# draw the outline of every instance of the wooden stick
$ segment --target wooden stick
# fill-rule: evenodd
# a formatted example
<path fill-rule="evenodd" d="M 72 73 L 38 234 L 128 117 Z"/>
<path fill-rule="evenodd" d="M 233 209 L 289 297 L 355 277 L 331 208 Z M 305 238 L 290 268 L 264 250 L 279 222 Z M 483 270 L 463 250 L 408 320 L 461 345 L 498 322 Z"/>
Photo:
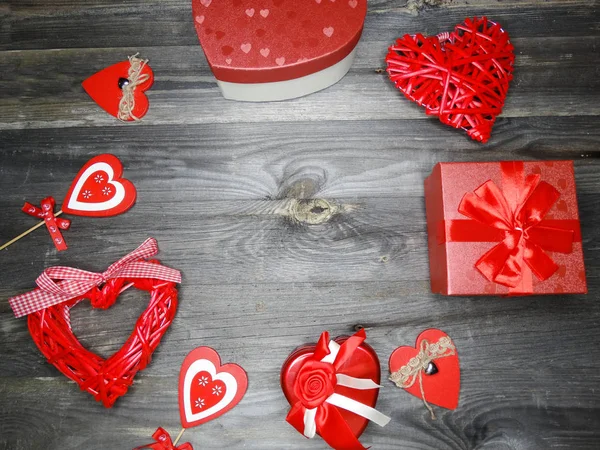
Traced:
<path fill-rule="evenodd" d="M 34 226 L 29 229 L 23 233 L 4 244 L 4 245 L 0 246 L 0 250 L 2 250 L 6 248 L 15 242 L 37 229 L 43 225 L 44 225 L 45 221 L 41 221 L 41 222 Z M 55 218 L 56 217 L 62 214 L 62 209 L 55 214 Z"/>
<path fill-rule="evenodd" d="M 185 428 L 182 428 L 182 429 L 178 435 L 173 443 L 173 446 L 176 446 L 185 431 Z"/>

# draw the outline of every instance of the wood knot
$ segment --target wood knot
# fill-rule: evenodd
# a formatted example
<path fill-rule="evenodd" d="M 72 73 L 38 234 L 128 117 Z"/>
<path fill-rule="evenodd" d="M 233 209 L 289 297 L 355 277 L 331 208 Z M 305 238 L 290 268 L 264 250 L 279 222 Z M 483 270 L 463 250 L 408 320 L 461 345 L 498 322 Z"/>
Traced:
<path fill-rule="evenodd" d="M 303 199 L 297 200 L 293 199 L 289 209 L 289 215 L 294 221 L 311 225 L 323 224 L 327 222 L 340 211 L 340 207 L 323 199 Z"/>

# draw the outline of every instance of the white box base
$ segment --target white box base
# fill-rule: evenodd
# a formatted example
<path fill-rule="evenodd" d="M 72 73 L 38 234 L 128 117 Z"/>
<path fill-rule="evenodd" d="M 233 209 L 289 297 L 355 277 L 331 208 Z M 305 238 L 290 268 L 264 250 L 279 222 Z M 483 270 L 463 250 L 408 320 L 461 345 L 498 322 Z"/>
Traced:
<path fill-rule="evenodd" d="M 257 102 L 278 101 L 295 98 L 307 95 L 326 88 L 336 83 L 347 74 L 352 64 L 356 53 L 356 47 L 351 53 L 342 60 L 334 65 L 320 71 L 298 78 L 284 81 L 261 83 L 235 83 L 216 80 L 223 96 L 227 99 L 240 101 Z"/>

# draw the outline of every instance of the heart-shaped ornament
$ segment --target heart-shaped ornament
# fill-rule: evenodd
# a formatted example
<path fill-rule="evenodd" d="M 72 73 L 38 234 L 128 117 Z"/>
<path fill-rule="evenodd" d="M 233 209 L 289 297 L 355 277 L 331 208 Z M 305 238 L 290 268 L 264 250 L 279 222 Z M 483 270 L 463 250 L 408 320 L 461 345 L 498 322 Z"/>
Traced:
<path fill-rule="evenodd" d="M 438 116 L 441 122 L 452 127 L 464 129 L 472 139 L 485 143 L 490 138 L 492 128 L 497 116 L 501 113 L 510 82 L 513 77 L 514 49 L 508 34 L 497 24 L 484 17 L 466 20 L 455 27 L 454 31 L 441 33 L 436 36 L 425 37 L 421 34 L 403 36 L 392 45 L 386 58 L 387 71 L 392 82 L 409 99 L 424 107 L 428 115 Z"/>
<path fill-rule="evenodd" d="M 123 97 L 124 93 L 123 89 L 131 80 L 130 70 L 132 66 L 132 61 L 122 61 L 101 70 L 83 81 L 82 85 L 87 94 L 103 109 L 112 116 L 119 118 L 119 106 Z M 137 76 L 141 82 L 135 86 L 132 92 L 134 105 L 130 115 L 123 120 L 130 121 L 143 117 L 147 112 L 149 108 L 149 102 L 147 96 L 143 93 L 152 86 L 154 80 L 153 71 L 147 64 L 143 64 Z"/>
<path fill-rule="evenodd" d="M 363 342 L 352 354 L 341 370 L 343 374 L 351 377 L 371 380 L 378 385 L 380 381 L 380 367 L 377 355 L 372 347 Z M 298 348 L 290 355 L 282 367 L 280 380 L 283 392 L 290 405 L 294 405 L 299 400 L 294 391 L 294 385 L 299 371 L 307 359 L 314 355 L 316 348 L 316 344 L 310 344 Z M 364 390 L 354 389 L 338 384 L 335 388 L 334 392 L 368 406 L 374 407 L 377 401 L 379 389 L 368 389 Z M 368 424 L 369 420 L 350 411 L 338 407 L 341 415 L 357 439 L 364 431 Z M 341 345 L 349 338 L 339 337 L 334 340 Z"/>
<path fill-rule="evenodd" d="M 239 403 L 247 390 L 248 382 L 246 373 L 240 366 L 232 363 L 221 365 L 220 355 L 210 347 L 198 347 L 187 355 L 182 365 L 179 380 L 179 404 L 181 421 L 184 428 L 188 428 L 196 426 L 216 418 L 227 412 Z"/>
<path fill-rule="evenodd" d="M 105 217 L 120 214 L 132 207 L 136 199 L 136 189 L 130 181 L 122 178 L 123 167 L 120 161 L 116 156 L 109 154 L 101 154 L 88 161 L 79 172 L 72 183 L 63 202 L 62 210 L 66 213 L 75 215 L 97 217 Z"/>
<path fill-rule="evenodd" d="M 408 387 L 403 387 L 407 392 L 429 403 L 453 410 L 458 406 L 460 386 L 460 371 L 458 354 L 454 345 L 446 333 L 438 329 L 427 329 L 418 336 L 415 347 L 401 346 L 392 353 L 389 360 L 389 367 L 393 379 L 395 373 L 403 372 Z M 425 392 L 425 399 L 420 393 Z M 425 367 L 419 366 L 423 362 Z"/>
<path fill-rule="evenodd" d="M 153 353 L 171 324 L 176 312 L 177 304 L 177 292 L 174 283 L 154 279 L 132 278 L 115 278 L 105 283 L 102 289 L 95 287 L 85 294 L 63 303 L 59 303 L 28 315 L 28 325 L 31 336 L 44 357 L 67 377 L 72 380 L 109 409 L 118 398 L 126 394 L 137 373 L 145 368 L 150 361 Z M 123 285 L 132 285 L 139 289 L 149 291 L 151 299 L 147 308 L 140 316 L 136 322 L 133 332 L 121 348 L 109 358 L 105 359 L 85 348 L 73 333 L 71 326 L 70 309 L 83 300 L 90 299 L 93 308 L 107 309 L 112 306 L 121 292 L 127 288 Z"/>

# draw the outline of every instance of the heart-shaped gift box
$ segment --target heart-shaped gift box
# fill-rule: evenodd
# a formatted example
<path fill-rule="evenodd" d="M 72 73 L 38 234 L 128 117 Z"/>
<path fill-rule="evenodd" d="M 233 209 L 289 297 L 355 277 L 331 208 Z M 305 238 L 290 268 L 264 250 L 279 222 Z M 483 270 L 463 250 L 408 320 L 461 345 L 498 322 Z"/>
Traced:
<path fill-rule="evenodd" d="M 337 82 L 347 73 L 354 59 L 356 45 L 360 39 L 367 8 L 367 0 L 260 0 L 192 0 L 194 22 L 199 40 L 212 71 L 225 98 L 246 101 L 265 101 L 280 100 L 302 96 L 325 88 Z"/>
<path fill-rule="evenodd" d="M 350 337 L 340 337 L 330 341 L 328 333 L 324 332 L 317 344 L 299 347 L 288 358 L 281 369 L 281 384 L 285 397 L 292 406 L 286 420 L 306 437 L 311 438 L 318 433 L 332 448 L 363 448 L 358 439 L 368 425 L 370 420 L 384 427 L 390 419 L 373 408 L 377 401 L 380 376 L 380 367 L 378 358 L 373 348 L 363 342 L 367 334 L 362 330 Z"/>

